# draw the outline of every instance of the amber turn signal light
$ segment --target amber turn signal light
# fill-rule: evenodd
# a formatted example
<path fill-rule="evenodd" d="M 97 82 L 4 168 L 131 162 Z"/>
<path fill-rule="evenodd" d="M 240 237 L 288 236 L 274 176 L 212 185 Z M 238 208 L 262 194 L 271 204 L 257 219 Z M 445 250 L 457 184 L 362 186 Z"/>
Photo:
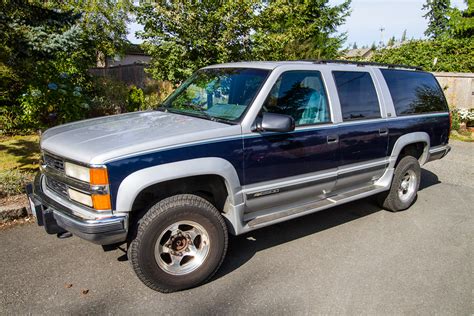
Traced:
<path fill-rule="evenodd" d="M 110 210 L 111 208 L 110 195 L 108 194 L 96 194 L 92 195 L 93 208 L 96 210 Z"/>
<path fill-rule="evenodd" d="M 109 183 L 108 180 L 107 169 L 103 168 L 90 168 L 90 184 L 93 185 L 106 185 Z"/>

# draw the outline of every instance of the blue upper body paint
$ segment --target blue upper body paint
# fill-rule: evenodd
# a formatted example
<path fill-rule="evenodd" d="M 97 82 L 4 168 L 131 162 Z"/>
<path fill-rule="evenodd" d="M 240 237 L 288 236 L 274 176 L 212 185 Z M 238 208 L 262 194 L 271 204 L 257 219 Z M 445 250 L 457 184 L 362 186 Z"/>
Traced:
<path fill-rule="evenodd" d="M 227 160 L 234 166 L 240 181 L 241 185 L 246 185 L 335 168 L 349 164 L 362 162 L 389 156 L 398 138 L 403 135 L 414 132 L 426 132 L 430 137 L 431 147 L 448 143 L 449 124 L 449 117 L 446 112 L 438 115 L 400 117 L 384 120 L 358 122 L 351 124 L 316 126 L 312 129 L 298 130 L 288 133 L 268 133 L 240 136 L 229 139 L 211 140 L 204 143 L 193 143 L 170 149 L 157 149 L 157 151 L 121 159 L 107 163 L 108 168 L 113 208 L 115 208 L 115 201 L 120 184 L 128 175 L 143 169 L 163 164 L 192 159 L 208 157 L 217 157 Z M 331 135 L 339 135 L 339 142 L 328 144 L 326 138 Z M 389 134 L 381 136 L 378 131 L 382 128 L 388 128 Z"/>

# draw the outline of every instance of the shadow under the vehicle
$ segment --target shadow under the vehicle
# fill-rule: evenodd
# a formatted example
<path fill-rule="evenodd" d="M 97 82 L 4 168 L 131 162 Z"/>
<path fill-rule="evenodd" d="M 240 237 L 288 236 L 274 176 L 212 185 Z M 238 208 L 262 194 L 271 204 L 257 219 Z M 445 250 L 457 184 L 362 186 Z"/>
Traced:
<path fill-rule="evenodd" d="M 419 190 L 420 191 L 434 185 L 441 183 L 439 180 L 437 175 L 428 170 L 422 168 L 421 171 L 421 176 Z"/>
<path fill-rule="evenodd" d="M 364 217 L 382 210 L 373 200 L 373 197 L 363 199 L 335 207 L 311 214 L 256 230 L 239 236 L 231 236 L 229 242 L 228 252 L 223 264 L 213 279 L 214 280 L 226 275 L 244 264 L 252 258 L 257 252 L 307 236 L 338 226 L 359 218 Z"/>

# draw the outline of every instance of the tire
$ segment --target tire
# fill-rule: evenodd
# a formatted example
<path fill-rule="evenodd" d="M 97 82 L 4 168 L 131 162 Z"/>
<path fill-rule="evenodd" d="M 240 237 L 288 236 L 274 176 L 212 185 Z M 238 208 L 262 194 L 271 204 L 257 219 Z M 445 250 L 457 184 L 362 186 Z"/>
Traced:
<path fill-rule="evenodd" d="M 420 183 L 421 169 L 418 160 L 412 156 L 404 156 L 399 162 L 395 170 L 391 186 L 389 191 L 383 193 L 378 196 L 378 201 L 381 207 L 387 210 L 394 212 L 401 211 L 409 208 L 413 204 L 416 199 Z"/>
<path fill-rule="evenodd" d="M 194 195 L 185 194 L 170 197 L 163 200 L 151 207 L 140 221 L 137 228 L 136 237 L 131 242 L 128 250 L 128 254 L 133 268 L 139 279 L 148 287 L 159 292 L 168 293 L 190 288 L 205 282 L 213 276 L 222 263 L 226 253 L 228 242 L 228 235 L 226 225 L 222 216 L 214 206 L 204 199 Z"/>

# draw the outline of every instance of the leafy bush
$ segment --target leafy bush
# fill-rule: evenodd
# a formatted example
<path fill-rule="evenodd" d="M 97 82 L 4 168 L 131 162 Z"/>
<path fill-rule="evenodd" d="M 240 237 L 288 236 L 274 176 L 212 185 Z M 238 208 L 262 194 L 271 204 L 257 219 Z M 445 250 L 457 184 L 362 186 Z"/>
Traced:
<path fill-rule="evenodd" d="M 67 73 L 61 73 L 55 80 L 46 84 L 41 84 L 36 86 L 30 85 L 27 90 L 19 99 L 21 111 L 20 120 L 23 127 L 34 128 L 42 128 L 60 124 L 81 119 L 86 117 L 89 106 L 89 102 L 88 97 L 83 93 L 84 88 L 77 84 Z"/>
<path fill-rule="evenodd" d="M 125 112 L 127 104 L 128 94 L 128 89 L 125 84 L 107 77 L 99 77 L 93 79 L 93 89 L 90 93 L 95 96 L 91 100 L 91 106 L 87 117 L 93 117 L 117 114 Z"/>
<path fill-rule="evenodd" d="M 145 95 L 144 104 L 142 109 L 155 109 L 174 91 L 175 87 L 171 82 L 166 81 L 162 81 L 150 80 L 146 85 L 143 91 Z"/>
<path fill-rule="evenodd" d="M 386 48 L 376 52 L 371 58 L 371 61 L 395 64 L 403 64 L 423 67 L 427 71 L 442 72 L 474 72 L 474 54 L 471 53 L 474 51 L 474 41 L 470 38 L 461 39 L 449 38 L 434 40 L 414 40 L 396 48 Z"/>
<path fill-rule="evenodd" d="M 10 196 L 18 194 L 24 193 L 24 189 L 27 183 L 32 181 L 33 175 L 29 173 L 22 172 L 17 169 L 12 170 L 0 171 L 0 197 Z"/>
<path fill-rule="evenodd" d="M 461 120 L 460 122 L 459 112 L 457 108 L 453 108 L 450 110 L 451 114 L 452 126 L 452 130 L 456 130 L 457 132 L 460 128 L 460 126 Z"/>
<path fill-rule="evenodd" d="M 128 112 L 130 112 L 138 110 L 143 108 L 145 101 L 145 97 L 142 89 L 138 88 L 135 86 L 131 86 L 131 87 L 128 92 L 127 106 L 126 108 Z"/>

